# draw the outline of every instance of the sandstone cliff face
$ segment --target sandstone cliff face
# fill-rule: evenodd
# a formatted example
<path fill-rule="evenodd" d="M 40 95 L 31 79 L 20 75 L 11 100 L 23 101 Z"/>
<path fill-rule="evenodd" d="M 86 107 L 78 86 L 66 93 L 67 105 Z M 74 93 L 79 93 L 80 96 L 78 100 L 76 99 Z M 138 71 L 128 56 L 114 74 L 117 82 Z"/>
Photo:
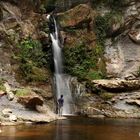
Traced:
<path fill-rule="evenodd" d="M 21 76 L 21 66 L 22 62 L 19 60 L 20 56 L 20 50 L 19 48 L 20 42 L 26 42 L 26 38 L 28 40 L 29 37 L 33 39 L 30 40 L 39 40 L 40 36 L 39 35 L 41 31 L 39 29 L 40 25 L 40 21 L 42 21 L 42 17 L 39 13 L 35 13 L 36 9 L 34 3 L 32 6 L 30 1 L 1 1 L 0 4 L 0 60 L 0 73 L 1 87 L 6 81 L 11 89 L 7 94 L 7 91 L 4 91 L 5 94 L 0 97 L 1 103 L 1 108 L 0 112 L 5 109 L 5 104 L 10 104 L 6 107 L 11 110 L 12 114 L 16 116 L 17 123 L 21 117 L 22 122 L 30 120 L 30 121 L 39 122 L 41 121 L 46 122 L 57 119 L 53 112 L 54 110 L 54 102 L 52 92 L 51 84 L 49 81 L 51 77 L 46 67 L 42 68 L 34 65 L 32 70 L 34 71 L 32 75 L 35 81 L 30 82 L 25 80 L 28 76 Z M 15 94 L 16 94 L 16 90 L 20 89 L 20 88 L 24 90 L 27 86 L 33 90 L 35 90 L 35 94 L 40 96 L 43 100 L 43 104 L 35 108 L 37 109 L 33 111 L 28 111 L 29 108 L 23 105 L 18 104 L 18 99 Z M 1 114 L 1 121 L 5 125 L 5 121 L 10 122 L 8 121 L 12 121 L 8 113 L 8 117 L 5 119 Z M 18 108 L 19 106 L 20 110 L 25 110 L 19 114 Z M 29 116 L 32 114 L 33 120 Z M 23 95 L 20 91 L 19 96 Z M 32 73 L 29 69 L 29 75 Z M 2 91 L 5 89 L 1 88 L 0 90 Z M 30 60 L 28 64 L 32 63 Z M 36 104 L 33 100 L 34 106 Z M 14 104 L 16 106 L 13 109 Z M 52 110 L 48 109 L 52 107 Z M 51 115 L 49 118 L 49 113 Z"/>
<path fill-rule="evenodd" d="M 140 29 L 139 26 L 139 22 L 140 16 L 139 18 L 140 9 L 139 11 L 140 3 L 137 1 L 129 1 L 128 5 L 124 11 L 123 12 L 124 24 L 123 22 L 124 29 L 118 37 L 117 35 L 118 40 L 113 45 L 112 42 L 109 40 L 107 40 L 106 47 L 106 53 L 105 57 L 107 58 L 107 63 L 106 61 L 107 67 L 106 66 L 108 75 L 118 78 L 128 78 L 126 79 L 132 78 L 132 79 L 137 77 L 138 75 L 139 68 L 140 64 L 139 59 L 139 45 L 140 47 L 139 40 L 139 33 Z"/>
<path fill-rule="evenodd" d="M 139 90 L 139 69 L 140 65 L 139 56 L 139 51 L 140 47 L 139 40 L 139 19 L 139 4 L 140 4 L 137 0 L 135 1 L 127 1 L 122 9 L 121 15 L 118 13 L 113 13 L 112 17 L 111 9 L 104 5 L 100 8 L 96 5 L 93 9 L 87 5 L 79 5 L 67 11 L 62 13 L 58 13 L 58 18 L 61 24 L 63 38 L 65 38 L 65 47 L 73 47 L 81 41 L 85 42 L 87 46 L 85 47 L 96 48 L 99 40 L 98 35 L 94 26 L 97 21 L 97 17 L 99 17 L 99 20 L 104 20 L 104 22 L 99 22 L 104 24 L 105 22 L 110 21 L 104 26 L 100 24 L 99 28 L 102 34 L 104 34 L 102 27 L 106 28 L 105 33 L 106 35 L 104 41 L 104 57 L 98 57 L 98 64 L 103 58 L 105 62 L 104 66 L 106 69 L 106 77 L 111 78 L 115 78 L 109 81 L 105 80 L 95 81 L 91 83 L 87 84 L 83 83 L 83 86 L 85 86 L 85 92 L 80 94 L 75 90 L 76 88 L 73 83 L 73 88 L 74 98 L 78 107 L 77 112 L 87 115 L 91 116 L 96 114 L 101 115 L 112 117 L 139 117 L 138 98 Z M 77 33 L 70 34 L 67 29 L 71 29 Z M 99 96 L 90 93 L 98 93 Z M 133 97 L 134 100 L 127 101 Z M 138 90 L 136 93 L 134 90 Z M 79 34 L 78 36 L 79 31 L 81 31 Z M 81 37 L 84 36 L 84 39 Z M 102 35 L 99 36 L 102 37 Z"/>
<path fill-rule="evenodd" d="M 0 77 L 8 82 L 11 87 L 13 93 L 18 88 L 29 86 L 37 94 L 43 97 L 45 105 L 46 104 L 52 108 L 55 107 L 53 99 L 50 68 L 37 66 L 29 60 L 26 63 L 29 69 L 32 64 L 33 75 L 29 75 L 29 78 L 41 79 L 41 82 L 28 82 L 20 75 L 19 70 L 20 64 L 16 55 L 19 51 L 18 45 L 24 41 L 30 44 L 28 37 L 32 38 L 32 40 L 38 40 L 43 44 L 43 48 L 46 52 L 50 51 L 49 48 L 50 45 L 48 27 L 46 24 L 46 14 L 55 11 L 57 20 L 60 22 L 60 27 L 64 49 L 71 49 L 67 52 L 68 58 L 75 57 L 67 61 L 67 65 L 73 67 L 73 73 L 69 71 L 69 73 L 80 78 L 81 83 L 76 82 L 71 84 L 75 102 L 77 103 L 77 112 L 90 116 L 97 114 L 112 117 L 139 117 L 139 91 L 134 92 L 133 90 L 139 90 L 139 82 L 140 52 L 140 4 L 139 0 L 128 0 L 123 5 L 121 13 L 120 12 L 116 13 L 111 9 L 112 7 L 105 4 L 98 5 L 98 1 L 78 0 L 57 0 L 52 2 L 51 0 L 36 0 L 33 2 L 30 0 L 20 1 L 22 0 L 2 0 L 0 3 L 0 64 Z M 110 81 L 100 81 L 102 80 L 90 82 L 95 79 L 106 78 L 117 78 Z M 82 86 L 80 95 L 77 87 Z M 36 109 L 43 110 L 40 106 Z M 78 48 L 79 44 L 83 46 Z M 44 60 L 49 63 L 48 59 Z M 3 100 L 5 100 L 5 96 L 4 94 Z M 133 101 L 129 99 L 133 97 Z M 29 119 L 26 115 L 25 119 Z M 41 77 L 46 77 L 44 83 L 44 78 Z M 79 63 L 77 65 L 73 62 Z M 43 115 L 43 122 L 45 119 Z M 129 80 L 133 78 L 133 81 Z M 43 106 L 46 112 L 46 108 Z M 49 113 L 52 115 L 48 109 Z"/>

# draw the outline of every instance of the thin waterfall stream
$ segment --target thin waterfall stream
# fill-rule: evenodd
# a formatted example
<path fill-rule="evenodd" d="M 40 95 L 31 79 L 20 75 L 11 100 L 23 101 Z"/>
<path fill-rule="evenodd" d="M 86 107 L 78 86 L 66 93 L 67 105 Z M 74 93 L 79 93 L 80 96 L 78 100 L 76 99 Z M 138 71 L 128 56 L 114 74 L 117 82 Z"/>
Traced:
<path fill-rule="evenodd" d="M 59 99 L 62 94 L 64 97 L 64 103 L 63 110 L 62 114 L 64 115 L 68 115 L 72 114 L 72 97 L 68 82 L 68 80 L 63 72 L 63 66 L 62 55 L 62 51 L 61 44 L 59 38 L 59 32 L 55 18 L 51 15 L 47 15 L 49 16 L 47 17 L 51 23 L 49 23 L 54 25 L 51 27 L 55 28 L 50 30 L 53 30 L 50 34 L 51 39 L 52 43 L 53 56 L 55 72 L 54 73 L 55 89 L 57 101 Z"/>

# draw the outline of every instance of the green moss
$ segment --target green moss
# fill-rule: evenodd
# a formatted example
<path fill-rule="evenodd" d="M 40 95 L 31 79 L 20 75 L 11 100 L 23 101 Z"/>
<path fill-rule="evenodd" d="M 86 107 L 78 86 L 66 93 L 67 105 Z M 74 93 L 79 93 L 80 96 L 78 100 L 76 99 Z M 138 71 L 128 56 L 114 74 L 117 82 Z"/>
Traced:
<path fill-rule="evenodd" d="M 6 87 L 4 85 L 4 80 L 2 79 L 0 79 L 0 90 L 2 91 L 6 91 Z"/>
<path fill-rule="evenodd" d="M 25 96 L 30 94 L 31 93 L 31 89 L 29 88 L 26 88 L 22 89 L 18 89 L 15 94 L 17 95 L 15 96 Z"/>
<path fill-rule="evenodd" d="M 94 71 L 96 70 L 89 72 L 87 74 L 87 78 L 90 79 L 102 79 L 104 77 L 102 72 L 100 71 Z"/>
<path fill-rule="evenodd" d="M 32 73 L 30 75 L 29 79 L 32 81 L 40 81 L 44 82 L 48 81 L 48 74 L 45 69 L 41 69 L 37 67 L 33 67 L 32 69 Z"/>
<path fill-rule="evenodd" d="M 115 95 L 112 93 L 102 93 L 101 92 L 100 97 L 105 100 L 109 100 L 113 98 Z"/>
<path fill-rule="evenodd" d="M 4 85 L 2 85 L 4 84 L 0 85 L 0 90 L 2 91 L 6 91 L 6 89 Z"/>

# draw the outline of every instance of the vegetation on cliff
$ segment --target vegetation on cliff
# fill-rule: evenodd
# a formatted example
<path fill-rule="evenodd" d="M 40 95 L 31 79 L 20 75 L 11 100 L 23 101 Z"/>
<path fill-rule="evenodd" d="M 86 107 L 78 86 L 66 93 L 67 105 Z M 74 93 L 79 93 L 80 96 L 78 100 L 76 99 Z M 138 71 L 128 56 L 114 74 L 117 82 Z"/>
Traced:
<path fill-rule="evenodd" d="M 43 48 L 41 44 L 38 40 L 33 40 L 32 38 L 28 38 L 22 41 L 21 42 L 18 47 L 20 49 L 19 51 L 19 55 L 18 55 L 20 62 L 20 72 L 25 79 L 25 80 L 30 81 L 42 81 L 47 82 L 48 80 L 48 71 L 45 70 L 45 68 L 47 68 L 49 64 L 48 63 L 48 58 L 49 56 L 48 51 L 43 51 Z"/>
<path fill-rule="evenodd" d="M 82 43 L 80 44 L 78 44 L 78 45 L 71 48 L 67 47 L 64 47 L 64 65 L 65 63 L 64 67 L 66 72 L 74 76 L 76 76 L 80 79 L 82 80 L 89 79 L 89 80 L 94 79 L 98 79 L 103 78 L 104 74 L 99 70 L 98 65 L 98 58 L 101 57 L 101 56 L 103 52 L 102 48 L 100 46 L 96 46 L 96 47 L 91 49 L 86 46 L 86 44 Z"/>

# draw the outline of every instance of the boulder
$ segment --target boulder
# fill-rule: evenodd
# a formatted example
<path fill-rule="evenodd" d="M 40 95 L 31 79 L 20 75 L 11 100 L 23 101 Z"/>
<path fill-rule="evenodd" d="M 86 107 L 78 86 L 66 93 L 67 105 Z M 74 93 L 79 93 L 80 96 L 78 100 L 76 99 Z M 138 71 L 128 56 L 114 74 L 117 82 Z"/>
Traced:
<path fill-rule="evenodd" d="M 36 111 L 36 106 L 38 105 L 42 106 L 43 104 L 43 98 L 38 95 L 34 92 L 32 91 L 28 91 L 30 92 L 25 95 L 21 95 L 19 96 L 18 94 L 17 99 L 18 97 L 17 101 L 22 104 L 27 108 L 31 109 L 35 109 Z"/>
<path fill-rule="evenodd" d="M 47 106 L 43 105 L 36 105 L 36 110 L 41 113 L 48 113 L 49 109 Z"/>
<path fill-rule="evenodd" d="M 6 108 L 2 110 L 2 113 L 4 117 L 9 117 L 10 115 L 11 113 L 12 115 L 12 110 L 10 108 Z"/>
<path fill-rule="evenodd" d="M 22 34 L 25 38 L 29 36 L 33 36 L 35 39 L 35 35 L 34 32 L 36 32 L 36 29 L 34 25 L 30 20 L 27 20 L 23 22 L 20 22 L 21 30 L 22 30 Z"/>
<path fill-rule="evenodd" d="M 134 23 L 132 27 L 132 28 L 128 34 L 131 40 L 138 44 L 140 44 L 140 21 L 138 21 Z"/>
<path fill-rule="evenodd" d="M 11 89 L 10 85 L 6 82 L 5 84 L 4 82 L 4 85 L 6 89 L 6 91 L 7 93 L 11 91 Z"/>
<path fill-rule="evenodd" d="M 95 13 L 88 5 L 84 4 L 81 4 L 77 6 L 72 9 L 69 10 L 63 13 L 60 13 L 57 15 L 59 19 L 60 23 L 62 27 L 74 27 L 81 26 L 83 24 L 89 24 L 94 18 L 96 14 Z"/>
<path fill-rule="evenodd" d="M 96 88 L 97 87 L 108 91 L 114 92 L 129 91 L 133 90 L 140 89 L 140 80 L 126 80 L 118 79 L 114 80 L 116 79 L 110 80 L 106 80 L 102 79 L 104 80 L 93 80 L 92 82 Z"/>
<path fill-rule="evenodd" d="M 140 30 L 131 30 L 128 35 L 129 35 L 130 39 L 135 42 L 135 43 L 140 44 Z"/>
<path fill-rule="evenodd" d="M 17 121 L 17 117 L 13 114 L 10 114 L 9 119 L 12 123 L 12 121 Z"/>
<path fill-rule="evenodd" d="M 136 100 L 130 99 L 126 101 L 126 103 L 132 105 L 136 105 L 140 107 L 140 100 Z"/>
<path fill-rule="evenodd" d="M 6 89 L 7 97 L 9 101 L 12 101 L 14 99 L 14 95 L 12 91 L 11 92 L 11 88 L 10 85 L 6 82 L 4 85 Z"/>
<path fill-rule="evenodd" d="M 7 95 L 8 100 L 11 101 L 14 99 L 14 93 L 12 92 L 8 92 Z"/>

